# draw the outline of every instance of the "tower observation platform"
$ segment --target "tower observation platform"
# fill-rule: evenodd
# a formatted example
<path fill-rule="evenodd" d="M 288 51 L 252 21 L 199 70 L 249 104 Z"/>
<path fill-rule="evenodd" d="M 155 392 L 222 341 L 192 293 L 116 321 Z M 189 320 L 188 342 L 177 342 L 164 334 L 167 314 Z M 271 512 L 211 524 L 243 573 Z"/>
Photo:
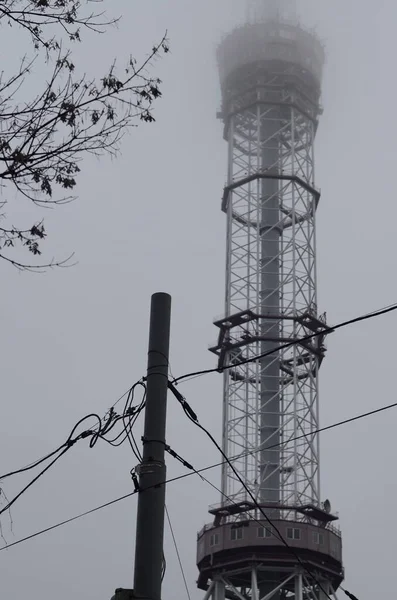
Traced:
<path fill-rule="evenodd" d="M 314 33 L 295 23 L 272 18 L 239 26 L 222 40 L 217 53 L 223 104 L 218 115 L 224 124 L 224 138 L 228 145 L 228 172 L 222 202 L 227 224 L 225 316 L 215 322 L 219 338 L 211 348 L 224 372 L 223 411 L 223 451 L 232 463 L 223 465 L 221 505 L 209 509 L 213 520 L 198 533 L 197 563 L 199 571 L 198 586 L 204 593 L 204 600 L 333 600 L 344 577 L 341 534 L 328 500 L 322 502 L 320 488 L 318 374 L 326 352 L 325 337 L 331 330 L 317 305 L 316 214 L 320 201 L 320 192 L 315 183 L 314 152 L 313 145 L 322 109 L 320 103 L 322 74 L 325 57 L 324 48 Z"/>

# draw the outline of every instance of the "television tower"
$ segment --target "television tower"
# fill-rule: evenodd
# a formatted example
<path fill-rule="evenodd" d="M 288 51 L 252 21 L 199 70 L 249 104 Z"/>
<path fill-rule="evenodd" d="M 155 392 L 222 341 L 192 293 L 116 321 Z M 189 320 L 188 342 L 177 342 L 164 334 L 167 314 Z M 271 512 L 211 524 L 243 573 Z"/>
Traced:
<path fill-rule="evenodd" d="M 316 213 L 321 195 L 314 182 L 314 140 L 321 111 L 320 101 L 324 48 L 314 33 L 303 28 L 298 22 L 294 0 L 251 0 L 247 13 L 247 22 L 234 30 L 222 40 L 217 53 L 222 95 L 222 108 L 219 116 L 224 122 L 224 137 L 228 144 L 228 173 L 221 206 L 227 217 L 226 316 L 215 323 L 219 333 L 218 342 L 211 350 L 218 355 L 220 367 L 229 366 L 224 373 L 223 413 L 223 451 L 232 462 L 240 477 L 225 463 L 222 469 L 222 503 L 209 509 L 214 520 L 198 534 L 197 562 L 199 570 L 198 587 L 204 591 L 204 600 L 323 600 L 334 597 L 344 577 L 341 536 L 329 501 L 321 499 L 318 428 L 318 374 L 325 352 L 324 339 L 329 330 L 324 315 L 318 314 L 316 275 Z M 264 515 L 274 524 L 289 547 L 285 545 Z M 314 334 L 308 342 L 301 339 Z"/>

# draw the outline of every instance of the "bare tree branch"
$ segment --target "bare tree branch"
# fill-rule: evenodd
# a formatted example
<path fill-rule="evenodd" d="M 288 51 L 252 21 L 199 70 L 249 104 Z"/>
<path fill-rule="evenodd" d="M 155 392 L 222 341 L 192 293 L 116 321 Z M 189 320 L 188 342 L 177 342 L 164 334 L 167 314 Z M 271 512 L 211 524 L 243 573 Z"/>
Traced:
<path fill-rule="evenodd" d="M 90 154 L 100 156 L 105 153 L 116 156 L 125 133 L 140 122 L 150 123 L 155 120 L 152 111 L 154 101 L 161 97 L 160 80 L 148 74 L 156 57 L 169 51 L 166 35 L 151 51 L 140 65 L 131 56 L 122 69 L 114 61 L 100 80 L 91 78 L 86 74 L 78 74 L 69 48 L 63 49 L 66 42 L 80 42 L 82 29 L 104 33 L 117 19 L 106 20 L 104 13 L 83 12 L 92 2 L 88 0 L 82 3 L 77 0 L 0 0 L 0 25 L 20 26 L 22 32 L 29 33 L 33 42 L 33 57 L 21 59 L 18 71 L 8 78 L 0 73 L 0 185 L 6 190 L 11 185 L 23 197 L 38 206 L 50 206 L 69 202 L 75 198 L 74 190 L 84 157 Z M 9 253 L 19 244 L 37 257 L 41 255 L 41 243 L 47 236 L 41 219 L 30 228 L 0 227 L 0 257 L 18 268 L 32 270 L 65 265 L 65 261 L 54 261 L 38 266 L 20 263 Z M 51 69 L 49 79 L 43 83 L 42 91 L 30 100 L 19 101 L 26 82 L 33 73 L 37 58 L 43 50 L 45 55 L 47 67 Z"/>

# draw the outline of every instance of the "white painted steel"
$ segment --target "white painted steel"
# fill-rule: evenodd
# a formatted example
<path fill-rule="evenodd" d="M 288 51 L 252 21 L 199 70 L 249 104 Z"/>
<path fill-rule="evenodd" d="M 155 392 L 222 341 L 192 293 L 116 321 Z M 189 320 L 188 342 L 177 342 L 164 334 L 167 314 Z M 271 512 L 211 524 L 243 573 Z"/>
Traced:
<path fill-rule="evenodd" d="M 264 289 L 263 278 L 266 273 L 266 258 L 262 254 L 266 237 L 278 230 L 279 285 L 277 291 L 280 314 L 277 336 L 283 343 L 303 337 L 313 332 L 295 319 L 307 314 L 317 317 L 315 236 L 317 192 L 314 186 L 314 161 L 313 144 L 316 127 L 315 121 L 295 107 L 292 97 L 289 107 L 277 108 L 260 102 L 261 92 L 258 88 L 257 103 L 246 107 L 236 99 L 226 133 L 229 144 L 229 186 L 242 183 L 228 194 L 227 221 L 226 316 L 249 310 L 261 316 L 265 300 L 264 295 L 275 291 Z M 224 450 L 229 457 L 245 454 L 233 463 L 246 484 L 259 500 L 267 498 L 261 492 L 277 471 L 280 475 L 280 501 L 284 504 L 320 504 L 318 442 L 313 432 L 318 429 L 318 376 L 319 358 L 300 344 L 273 355 L 267 362 L 256 360 L 224 374 L 224 411 L 223 436 Z M 267 371 L 274 373 L 273 364 L 277 362 L 277 381 L 272 384 L 279 404 L 278 427 L 261 440 L 261 422 L 266 406 L 261 400 Z M 274 323 L 261 318 L 231 330 L 229 342 L 238 343 L 244 335 L 254 339 L 260 334 L 275 330 Z M 249 496 L 230 468 L 224 465 L 221 490 L 234 501 L 248 500 Z M 228 364 L 255 358 L 263 352 L 263 340 L 258 340 L 228 353 Z M 261 218 L 267 204 L 273 204 L 277 203 L 277 216 L 270 231 Z M 263 449 L 281 443 L 281 448 L 273 451 L 279 455 L 269 467 L 260 463 Z M 259 177 L 245 183 L 247 177 L 265 175 L 272 177 L 273 187 Z M 275 137 L 277 142 L 277 153 L 265 151 L 270 147 L 274 148 Z M 264 157 L 274 156 L 272 161 L 264 164 Z M 270 404 L 275 395 L 265 400 Z"/>
<path fill-rule="evenodd" d="M 282 597 L 291 600 L 330 600 L 338 600 L 337 596 L 329 583 L 323 579 L 316 579 L 300 572 L 295 572 L 283 578 L 279 583 L 275 583 L 260 600 L 274 600 Z M 224 600 L 233 596 L 237 600 L 255 600 L 259 597 L 257 588 L 251 587 L 247 587 L 242 591 L 234 586 L 227 577 L 223 575 L 213 582 L 205 596 L 205 600 Z M 247 576 L 251 575 L 251 581 L 256 582 L 257 571 L 256 567 L 252 567 L 251 572 L 247 571 Z"/>
<path fill-rule="evenodd" d="M 248 23 L 225 36 L 217 52 L 222 92 L 222 117 L 224 124 L 224 136 L 228 143 L 228 173 L 223 202 L 227 223 L 225 318 L 217 322 L 220 332 L 218 345 L 212 349 L 219 354 L 221 365 L 230 367 L 224 372 L 222 449 L 231 460 L 240 477 L 225 463 L 222 468 L 222 506 L 251 500 L 247 487 L 270 517 L 297 521 L 308 519 L 307 513 L 296 511 L 296 507 L 310 505 L 321 508 L 318 428 L 318 371 L 324 355 L 323 339 L 327 330 L 324 316 L 318 314 L 316 262 L 316 211 L 321 196 L 315 185 L 314 142 L 321 108 L 319 103 L 324 50 L 316 36 L 295 24 L 294 0 L 251 0 Z M 205 600 L 224 600 L 231 597 L 240 600 L 324 600 L 337 598 L 322 567 L 315 573 L 302 572 L 299 560 L 288 566 L 276 555 L 259 559 L 252 548 L 240 545 L 232 556 L 220 553 L 211 557 L 209 587 Z M 264 519 L 260 509 L 238 514 L 223 512 L 222 520 Z M 321 334 L 309 343 L 294 343 L 315 332 Z"/>

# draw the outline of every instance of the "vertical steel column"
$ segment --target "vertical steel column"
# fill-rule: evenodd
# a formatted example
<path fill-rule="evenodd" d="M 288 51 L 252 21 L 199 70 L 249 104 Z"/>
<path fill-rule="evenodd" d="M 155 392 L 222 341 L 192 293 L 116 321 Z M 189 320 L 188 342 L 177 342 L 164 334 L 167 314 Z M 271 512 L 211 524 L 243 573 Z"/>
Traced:
<path fill-rule="evenodd" d="M 280 300 L 280 238 L 281 234 L 279 212 L 279 184 L 278 180 L 280 119 L 278 108 L 274 109 L 262 119 L 261 114 L 261 107 L 258 103 L 258 126 L 260 130 L 260 144 L 262 160 L 260 171 L 264 173 L 273 171 L 274 178 L 262 179 L 261 216 L 260 234 L 261 238 L 261 252 L 260 265 L 261 277 L 260 300 L 260 311 L 262 315 L 272 317 L 268 320 L 263 318 L 260 325 L 262 337 L 274 339 L 261 342 L 261 354 L 272 350 L 277 346 L 280 335 Z M 261 461 L 260 470 L 261 474 L 260 501 L 280 503 L 280 447 L 278 446 L 280 425 L 280 395 L 279 384 L 280 368 L 278 354 L 272 354 L 260 360 L 261 374 L 261 387 L 260 392 L 261 406 L 260 423 Z M 275 445 L 277 447 L 267 450 L 262 448 Z"/>
<path fill-rule="evenodd" d="M 295 596 L 294 600 L 303 600 L 303 585 L 302 574 L 298 573 L 295 578 Z"/>
<path fill-rule="evenodd" d="M 252 568 L 251 579 L 251 600 L 259 600 L 258 577 L 257 579 L 257 569 L 255 566 Z"/>
<path fill-rule="evenodd" d="M 204 600 L 209 600 L 214 597 L 213 596 L 215 585 L 215 584 L 216 583 L 212 582 L 209 587 L 203 599 Z"/>
<path fill-rule="evenodd" d="M 326 581 L 322 580 L 321 585 L 322 589 L 319 590 L 319 600 L 329 600 L 329 597 L 331 597 L 334 595 L 332 591 L 330 583 Z"/>
<path fill-rule="evenodd" d="M 222 581 L 216 580 L 218 581 L 215 581 L 213 597 L 213 600 L 225 600 L 225 585 Z"/>
<path fill-rule="evenodd" d="M 227 219 L 226 246 L 226 278 L 225 285 L 226 289 L 225 300 L 225 315 L 230 314 L 231 296 L 231 289 L 232 235 L 232 219 L 229 213 Z M 229 397 L 230 393 L 229 386 L 229 374 L 226 369 L 223 376 L 223 385 L 222 436 L 222 448 L 224 453 L 229 457 L 229 438 L 228 433 L 229 411 Z M 234 139 L 234 120 L 232 117 L 229 122 L 228 133 L 228 151 L 227 174 L 227 181 L 229 186 L 233 181 L 233 161 Z M 228 473 L 229 469 L 227 463 L 223 462 L 221 474 L 221 486 L 222 494 L 226 495 L 229 495 L 228 484 Z M 227 212 L 230 213 L 231 209 L 230 207 Z M 222 495 L 222 502 L 224 497 Z"/>

